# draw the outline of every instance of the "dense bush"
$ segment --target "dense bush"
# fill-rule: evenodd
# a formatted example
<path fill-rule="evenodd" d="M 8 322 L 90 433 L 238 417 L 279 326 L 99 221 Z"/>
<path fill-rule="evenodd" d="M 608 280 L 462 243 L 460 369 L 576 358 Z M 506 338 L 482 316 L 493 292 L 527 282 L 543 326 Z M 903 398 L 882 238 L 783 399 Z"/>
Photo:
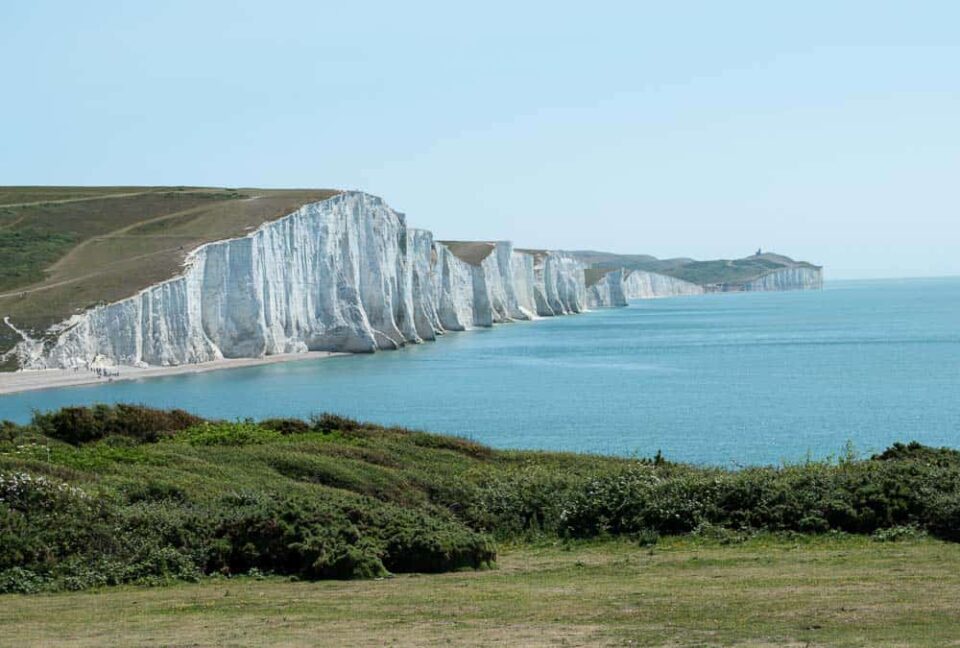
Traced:
<path fill-rule="evenodd" d="M 75 445 L 99 440 L 111 435 L 126 436 L 145 442 L 156 442 L 162 435 L 201 424 L 204 420 L 181 410 L 162 411 L 142 406 L 121 404 L 114 407 L 99 405 L 92 407 L 68 407 L 55 412 L 34 414 L 33 425 L 47 436 Z"/>
<path fill-rule="evenodd" d="M 126 583 L 159 583 L 171 580 L 194 580 L 204 574 L 240 574 L 254 570 L 309 579 L 378 577 L 393 572 L 437 572 L 466 567 L 480 567 L 493 561 L 496 553 L 489 541 L 454 520 L 361 498 L 334 495 L 320 500 L 287 495 L 244 497 L 228 496 L 216 504 L 196 505 L 169 498 L 154 500 L 138 499 L 128 506 L 110 500 L 95 500 L 73 487 L 24 474 L 0 476 L 3 498 L 0 502 L 0 592 L 32 592 L 47 589 L 72 589 Z"/>
<path fill-rule="evenodd" d="M 311 418 L 310 425 L 313 430 L 328 433 L 336 431 L 341 432 L 352 432 L 362 429 L 363 425 L 359 422 L 333 413 L 322 413 Z"/>
<path fill-rule="evenodd" d="M 375 539 L 365 535 L 357 525 L 359 521 L 329 502 L 311 502 L 294 499 L 264 499 L 232 510 L 218 525 L 216 531 L 215 555 L 211 555 L 211 567 L 227 573 L 243 573 L 255 568 L 262 571 L 296 575 L 305 578 L 343 578 L 380 576 L 386 574 Z"/>
<path fill-rule="evenodd" d="M 299 419 L 283 418 L 275 418 L 261 421 L 259 425 L 264 428 L 278 432 L 284 435 L 299 434 L 304 434 L 312 430 L 310 425 L 306 422 Z"/>
<path fill-rule="evenodd" d="M 464 484 L 461 480 L 449 485 L 451 492 L 445 495 L 448 499 L 470 502 L 461 515 L 473 526 L 504 538 L 560 533 L 564 518 L 568 513 L 564 507 L 569 507 L 574 498 L 587 485 L 583 480 L 552 468 L 535 464 L 522 464 L 509 471 L 487 471 L 479 475 L 473 484 Z"/>
<path fill-rule="evenodd" d="M 666 534 L 685 533 L 707 524 L 728 528 L 775 531 L 872 533 L 878 529 L 909 525 L 926 527 L 939 536 L 952 538 L 960 527 L 960 508 L 954 508 L 960 488 L 960 462 L 951 466 L 921 465 L 911 461 L 865 461 L 837 466 L 820 464 L 780 469 L 752 469 L 734 472 L 711 470 L 689 470 L 665 476 L 640 468 L 590 479 L 579 492 L 573 492 L 565 509 L 561 532 L 580 537 L 609 533 L 633 533 L 648 529 Z"/>
<path fill-rule="evenodd" d="M 307 422 L 292 419 L 209 423 L 186 413 L 120 405 L 74 408 L 36 415 L 28 427 L 4 423 L 0 440 L 0 592 L 31 592 L 130 583 L 154 584 L 212 574 L 272 573 L 307 579 L 373 577 L 393 572 L 436 572 L 486 566 L 497 556 L 489 536 L 510 540 L 627 535 L 646 545 L 664 535 L 690 533 L 732 542 L 758 531 L 801 533 L 843 532 L 869 534 L 884 542 L 925 533 L 960 542 L 960 452 L 901 443 L 869 459 L 735 470 L 692 467 L 665 462 L 542 453 L 497 452 L 468 440 L 363 424 L 326 413 Z"/>

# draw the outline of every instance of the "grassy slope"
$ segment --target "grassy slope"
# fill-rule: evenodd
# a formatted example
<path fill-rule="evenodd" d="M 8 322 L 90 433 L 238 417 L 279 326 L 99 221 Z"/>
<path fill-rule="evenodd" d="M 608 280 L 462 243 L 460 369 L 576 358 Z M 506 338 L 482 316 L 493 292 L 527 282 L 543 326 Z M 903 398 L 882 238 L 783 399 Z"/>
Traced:
<path fill-rule="evenodd" d="M 372 581 L 293 583 L 276 578 L 220 580 L 150 589 L 127 587 L 84 593 L 0 597 L 0 628 L 8 645 L 98 646 L 103 645 L 487 645 L 782 646 L 956 646 L 960 615 L 960 546 L 929 540 L 881 543 L 862 538 L 840 537 L 797 542 L 760 538 L 732 546 L 686 538 L 669 540 L 649 549 L 625 542 L 516 547 L 502 552 L 498 570 Z"/>
<path fill-rule="evenodd" d="M 256 226 L 289 213 L 305 203 L 328 198 L 336 192 L 328 190 L 277 190 L 162 187 L 1 187 L 0 198 L 0 317 L 9 316 L 18 327 L 38 332 L 83 308 L 124 298 L 152 284 L 168 279 L 179 271 L 187 254 L 204 242 L 243 235 Z M 0 326 L 0 354 L 17 341 L 17 336 L 5 326 Z"/>

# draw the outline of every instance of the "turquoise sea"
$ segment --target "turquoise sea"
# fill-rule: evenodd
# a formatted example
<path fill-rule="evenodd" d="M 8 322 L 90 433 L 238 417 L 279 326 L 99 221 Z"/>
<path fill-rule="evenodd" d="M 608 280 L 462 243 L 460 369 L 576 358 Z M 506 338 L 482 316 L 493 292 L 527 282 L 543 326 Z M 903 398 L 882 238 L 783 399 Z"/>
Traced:
<path fill-rule="evenodd" d="M 225 418 L 299 416 L 328 410 L 362 419 L 466 436 L 494 446 L 650 456 L 661 450 L 669 459 L 731 466 L 794 461 L 840 453 L 848 441 L 861 453 L 875 452 L 898 440 L 960 447 L 960 279 L 830 282 L 823 291 L 713 295 L 634 302 L 627 308 L 449 334 L 436 342 L 378 354 L 296 362 L 186 376 L 0 396 L 0 419 L 27 420 L 32 409 L 50 409 L 72 404 L 127 402 L 182 408 L 204 415 Z"/>

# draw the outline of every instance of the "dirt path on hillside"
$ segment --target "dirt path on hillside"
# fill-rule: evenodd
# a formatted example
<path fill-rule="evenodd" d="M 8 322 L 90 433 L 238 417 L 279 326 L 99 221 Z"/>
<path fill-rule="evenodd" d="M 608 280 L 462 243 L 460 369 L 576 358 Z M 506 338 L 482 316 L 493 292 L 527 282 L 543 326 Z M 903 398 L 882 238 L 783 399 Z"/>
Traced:
<path fill-rule="evenodd" d="M 127 225 L 105 234 L 96 236 L 81 242 L 55 263 L 45 270 L 53 276 L 90 245 L 95 242 L 118 238 L 136 228 L 208 209 L 210 205 L 202 205 L 191 208 L 159 216 Z M 45 280 L 39 283 L 24 287 L 18 290 L 0 294 L 0 299 L 29 295 L 33 293 L 72 284 L 104 274 L 110 268 L 120 264 L 143 259 L 177 250 L 179 248 L 167 248 L 142 255 L 127 257 L 118 261 L 102 265 L 98 271 L 57 281 Z M 259 194 L 241 200 L 249 201 L 261 198 Z M 166 237 L 163 235 L 158 235 L 152 238 Z"/>
<path fill-rule="evenodd" d="M 101 194 L 76 198 L 45 200 L 17 203 L 6 203 L 0 204 L 0 208 L 7 208 L 37 206 L 51 204 L 62 204 L 95 200 L 129 197 L 162 192 L 155 189 L 152 190 L 122 193 Z M 187 190 L 172 190 L 180 193 L 196 193 L 209 192 L 211 189 L 191 189 Z"/>
<path fill-rule="evenodd" d="M 120 261 L 102 265 L 102 269 L 96 272 L 78 276 L 65 280 L 37 285 L 32 288 L 0 294 L 0 299 L 22 296 L 55 288 L 76 283 L 104 274 L 106 270 L 114 266 L 133 261 L 135 261 L 170 252 L 178 248 L 168 248 L 141 255 L 126 258 Z"/>

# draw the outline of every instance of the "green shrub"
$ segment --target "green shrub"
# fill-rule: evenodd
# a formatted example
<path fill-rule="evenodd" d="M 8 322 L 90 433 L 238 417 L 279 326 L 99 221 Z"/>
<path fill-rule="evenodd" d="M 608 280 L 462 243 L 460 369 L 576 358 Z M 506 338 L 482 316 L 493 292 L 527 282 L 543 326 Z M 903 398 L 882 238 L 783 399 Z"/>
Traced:
<path fill-rule="evenodd" d="M 275 418 L 260 421 L 259 425 L 265 429 L 272 430 L 284 435 L 303 434 L 311 431 L 311 426 L 307 423 L 299 419 L 283 418 Z"/>
<path fill-rule="evenodd" d="M 447 485 L 451 492 L 443 494 L 443 499 L 451 504 L 451 509 L 459 512 L 473 527 L 492 533 L 502 538 L 560 532 L 567 518 L 576 515 L 571 509 L 579 494 L 589 487 L 583 479 L 536 464 L 524 464 L 511 471 L 493 471 L 481 473 L 473 489 L 460 478 Z M 465 506 L 462 510 L 452 504 L 461 501 Z"/>
<path fill-rule="evenodd" d="M 32 594 L 42 591 L 47 588 L 48 584 L 47 580 L 29 569 L 25 569 L 15 566 L 0 571 L 0 593 Z"/>
<path fill-rule="evenodd" d="M 653 492 L 661 483 L 661 479 L 651 467 L 640 465 L 611 472 L 588 479 L 580 488 L 570 493 L 563 505 L 560 523 L 560 533 L 574 537 L 589 537 L 609 534 L 630 533 L 645 529 L 663 530 L 661 518 L 673 520 L 680 512 L 660 506 L 660 502 L 653 501 Z"/>
<path fill-rule="evenodd" d="M 310 422 L 311 428 L 315 431 L 326 433 L 337 431 L 344 432 L 350 432 L 359 430 L 364 426 L 360 422 L 335 414 L 326 412 L 311 417 Z"/>
<path fill-rule="evenodd" d="M 181 410 L 163 411 L 137 405 L 120 405 L 115 406 L 97 405 L 90 407 L 68 407 L 52 413 L 34 413 L 32 424 L 47 436 L 75 445 L 79 445 L 99 440 L 111 435 L 130 437 L 141 442 L 157 442 L 163 435 L 201 424 L 204 420 Z"/>
<path fill-rule="evenodd" d="M 112 550 L 116 539 L 114 520 L 109 508 L 102 501 L 89 496 L 79 488 L 39 475 L 22 472 L 0 473 L 0 570 L 19 567 L 43 574 L 67 557 Z"/>
<path fill-rule="evenodd" d="M 345 578 L 378 576 L 386 573 L 370 538 L 364 538 L 350 517 L 337 507 L 290 498 L 265 500 L 236 510 L 220 521 L 215 533 L 217 539 L 216 552 L 211 558 L 211 566 L 224 573 L 245 573 L 254 568 L 262 571 L 308 578 Z"/>
<path fill-rule="evenodd" d="M 717 542 L 741 542 L 759 533 L 862 533 L 887 542 L 925 533 L 960 542 L 960 452 L 898 444 L 866 461 L 849 456 L 840 461 L 735 470 L 686 466 L 668 462 L 543 453 L 494 451 L 467 440 L 358 423 L 332 414 L 317 416 L 309 424 L 293 419 L 209 423 L 185 413 L 121 405 L 72 408 L 35 416 L 31 426 L 3 425 L 0 452 L 0 592 L 37 592 L 129 583 L 159 584 L 173 580 L 193 580 L 207 574 L 280 574 L 303 579 L 376 577 L 391 572 L 435 572 L 486 566 L 497 556 L 490 536 L 511 541 L 535 538 L 588 538 L 620 534 L 648 547 L 667 535 L 688 533 Z"/>
<path fill-rule="evenodd" d="M 933 448 L 922 445 L 915 441 L 905 444 L 897 442 L 883 452 L 872 457 L 872 461 L 899 461 L 908 460 L 936 466 L 955 466 L 960 460 L 960 451 L 947 448 Z"/>
<path fill-rule="evenodd" d="M 223 422 L 213 423 L 205 422 L 187 429 L 177 435 L 178 439 L 184 440 L 194 446 L 210 446 L 214 445 L 239 446 L 268 443 L 280 439 L 281 435 L 279 432 L 262 427 L 249 421 L 231 423 Z"/>
<path fill-rule="evenodd" d="M 8 420 L 2 420 L 0 423 L 0 442 L 4 442 L 13 443 L 18 435 L 19 428 L 16 424 Z"/>
<path fill-rule="evenodd" d="M 472 532 L 452 522 L 443 522 L 436 518 L 426 516 L 415 511 L 402 510 L 394 512 L 390 518 L 382 522 L 382 534 L 385 539 L 383 561 L 388 570 L 395 572 L 424 572 L 437 573 L 463 568 L 481 568 L 493 563 L 496 557 L 495 547 L 487 537 Z"/>
<path fill-rule="evenodd" d="M 960 492 L 940 493 L 930 502 L 927 526 L 931 533 L 945 539 L 960 542 Z"/>
<path fill-rule="evenodd" d="M 184 489 L 178 485 L 167 482 L 150 479 L 145 482 L 134 484 L 128 487 L 125 492 L 127 499 L 130 503 L 173 500 L 179 502 L 185 502 L 187 499 L 187 495 Z"/>

